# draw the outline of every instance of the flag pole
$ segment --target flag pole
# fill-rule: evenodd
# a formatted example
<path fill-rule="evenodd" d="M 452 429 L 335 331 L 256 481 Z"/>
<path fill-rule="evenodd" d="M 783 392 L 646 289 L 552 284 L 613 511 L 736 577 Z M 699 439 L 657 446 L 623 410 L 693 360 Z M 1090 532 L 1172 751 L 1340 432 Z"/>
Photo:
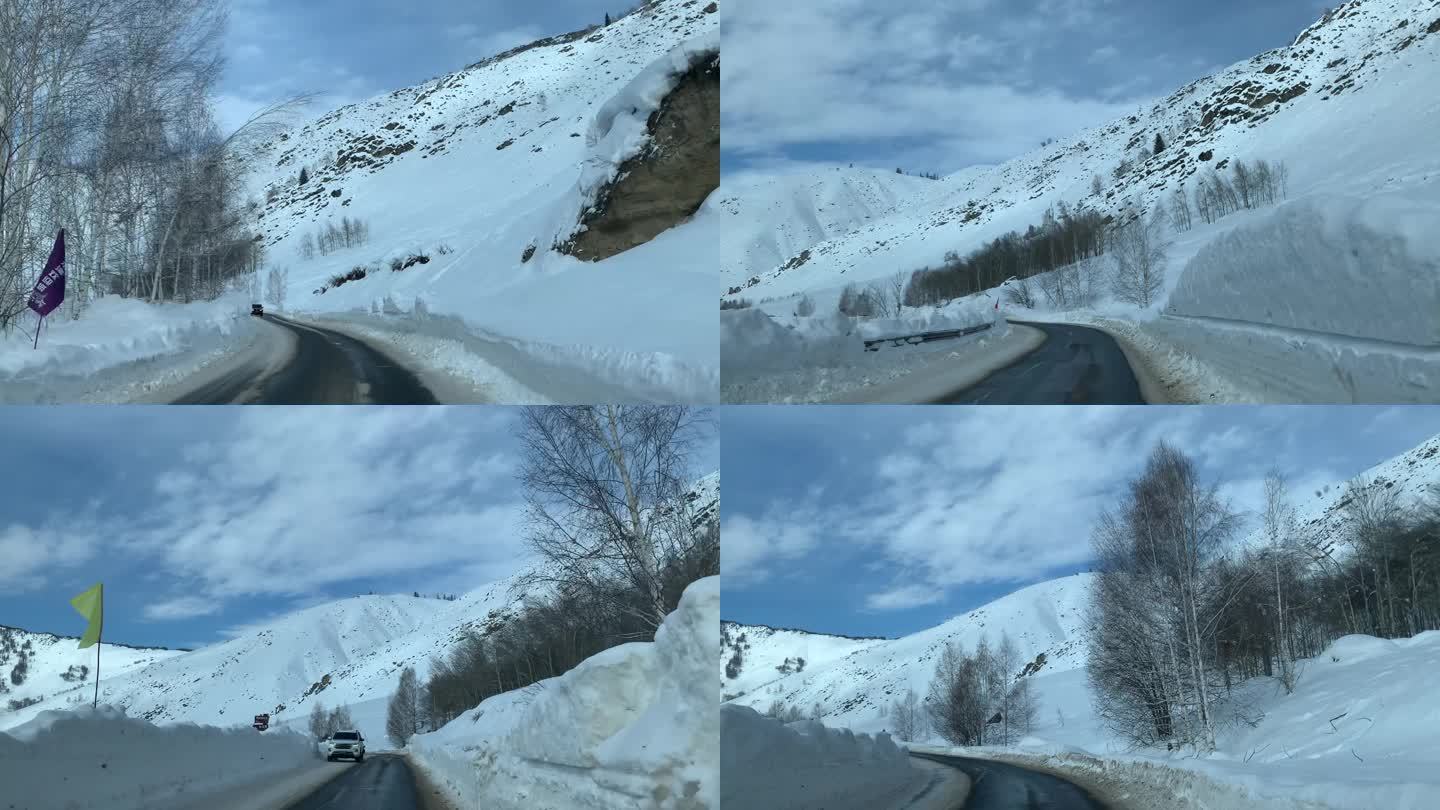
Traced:
<path fill-rule="evenodd" d="M 100 597 L 102 608 L 100 620 L 100 629 L 97 635 L 96 652 L 97 662 L 95 684 L 95 696 L 92 704 L 92 708 L 98 708 L 98 692 L 100 680 L 100 649 L 103 644 L 103 583 L 100 587 Z"/>
<path fill-rule="evenodd" d="M 35 337 L 35 342 L 31 349 L 38 349 L 38 338 L 45 316 L 41 315 L 38 322 Z"/>

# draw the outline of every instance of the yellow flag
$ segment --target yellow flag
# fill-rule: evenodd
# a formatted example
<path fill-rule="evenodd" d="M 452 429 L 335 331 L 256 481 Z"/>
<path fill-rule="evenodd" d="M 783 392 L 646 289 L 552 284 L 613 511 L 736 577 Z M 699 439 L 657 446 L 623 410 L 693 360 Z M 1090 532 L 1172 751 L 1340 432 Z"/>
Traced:
<path fill-rule="evenodd" d="M 72 605 L 89 623 L 79 645 L 80 649 L 92 646 L 99 641 L 103 624 L 103 585 L 99 583 L 71 600 Z"/>

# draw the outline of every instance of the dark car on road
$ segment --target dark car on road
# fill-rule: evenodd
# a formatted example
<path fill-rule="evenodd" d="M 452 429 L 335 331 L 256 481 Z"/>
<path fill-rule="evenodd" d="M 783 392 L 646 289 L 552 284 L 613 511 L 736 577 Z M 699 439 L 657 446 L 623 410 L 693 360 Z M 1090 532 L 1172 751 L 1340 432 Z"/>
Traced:
<path fill-rule="evenodd" d="M 252 305 L 251 314 L 254 316 L 263 316 L 263 306 L 257 303 Z"/>

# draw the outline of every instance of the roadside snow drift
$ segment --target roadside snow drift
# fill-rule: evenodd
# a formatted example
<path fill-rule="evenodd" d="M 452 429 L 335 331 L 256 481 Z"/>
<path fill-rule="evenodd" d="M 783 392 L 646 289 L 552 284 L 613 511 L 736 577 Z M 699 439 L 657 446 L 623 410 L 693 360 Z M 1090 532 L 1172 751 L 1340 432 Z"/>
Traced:
<path fill-rule="evenodd" d="M 822 807 L 828 810 L 863 810 L 902 806 L 905 797 L 919 789 L 929 778 L 913 766 L 907 751 L 895 745 L 888 734 L 856 734 L 847 729 L 831 729 L 814 719 L 786 724 L 743 706 L 725 705 L 721 707 L 720 771 L 724 774 L 721 803 L 732 808 L 773 808 Z"/>
<path fill-rule="evenodd" d="M 1223 318 L 1421 347 L 1440 348 L 1440 318 L 1433 307 L 1416 306 L 1422 302 L 1440 302 L 1440 203 L 1410 195 L 1389 194 L 1366 198 L 1347 196 L 1296 201 L 1279 207 L 1260 221 L 1235 228 L 1205 245 L 1187 264 L 1170 298 L 1169 314 Z M 1348 296 L 1335 295 L 1336 286 L 1355 292 Z"/>
<path fill-rule="evenodd" d="M 81 320 L 68 320 L 64 308 L 47 319 L 35 347 L 33 331 L 18 330 L 0 337 L 0 404 L 47 402 L 123 402 L 195 370 L 214 355 L 232 351 L 257 337 L 259 325 L 248 314 L 251 303 L 247 295 L 229 295 L 210 302 L 154 305 L 135 299 L 106 296 L 91 302 Z M 21 318 L 27 329 L 34 330 L 34 318 Z"/>
<path fill-rule="evenodd" d="M 261 734 L 248 727 L 227 729 L 189 724 L 158 727 L 142 719 L 128 717 L 123 709 L 101 704 L 98 708 L 83 706 L 67 711 L 47 711 L 22 725 L 0 733 L 0 806 L 36 810 L 76 810 L 93 807 L 108 810 L 163 810 L 185 807 L 200 798 L 240 784 L 280 777 L 301 770 L 317 770 L 325 766 L 323 760 L 317 762 L 312 741 L 304 735 L 273 730 Z"/>
<path fill-rule="evenodd" d="M 718 742 L 720 731 L 711 657 L 719 646 L 720 578 L 712 577 L 693 582 L 651 643 L 630 643 L 603 651 L 562 676 L 491 698 L 435 732 L 417 735 L 407 745 L 412 758 L 448 790 L 457 805 L 492 810 L 566 808 L 719 808 Z"/>

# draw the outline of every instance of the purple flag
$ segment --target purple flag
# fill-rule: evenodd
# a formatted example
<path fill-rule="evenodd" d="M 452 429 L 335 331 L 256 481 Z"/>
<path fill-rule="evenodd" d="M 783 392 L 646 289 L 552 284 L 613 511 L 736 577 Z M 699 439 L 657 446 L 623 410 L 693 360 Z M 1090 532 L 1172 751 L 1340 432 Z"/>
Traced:
<path fill-rule="evenodd" d="M 58 232 L 52 251 L 41 275 L 34 287 L 29 299 L 28 306 L 43 318 L 60 306 L 64 299 L 66 286 L 64 230 Z"/>

